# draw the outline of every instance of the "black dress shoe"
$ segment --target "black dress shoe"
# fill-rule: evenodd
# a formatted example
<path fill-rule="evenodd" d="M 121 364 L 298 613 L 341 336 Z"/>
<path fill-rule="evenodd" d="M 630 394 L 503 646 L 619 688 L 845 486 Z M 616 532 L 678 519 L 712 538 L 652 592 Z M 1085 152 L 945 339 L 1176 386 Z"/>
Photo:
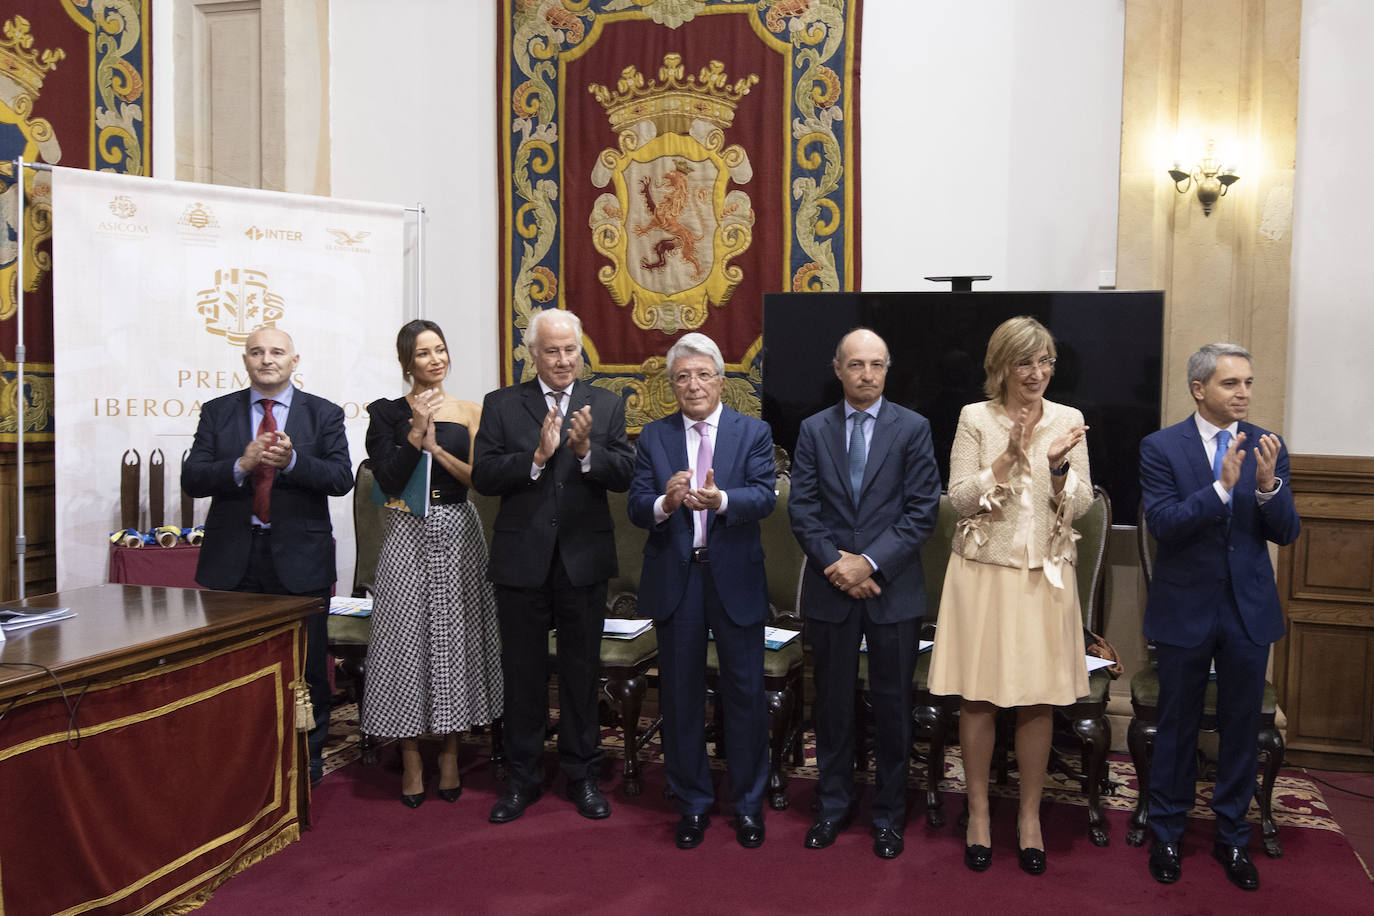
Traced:
<path fill-rule="evenodd" d="M 541 796 L 541 790 L 537 787 L 532 789 L 512 789 L 495 803 L 489 815 L 489 822 L 498 824 L 512 821 L 520 817 L 528 806 L 534 803 Z"/>
<path fill-rule="evenodd" d="M 822 849 L 828 847 L 834 843 L 839 833 L 847 829 L 850 824 L 851 816 L 847 814 L 838 818 L 818 818 L 814 824 L 808 829 L 804 843 L 805 848 L 814 849 Z"/>
<path fill-rule="evenodd" d="M 765 829 L 761 814 L 742 814 L 737 816 L 736 823 L 736 834 L 739 844 L 746 848 L 758 848 L 763 844 L 765 836 Z"/>
<path fill-rule="evenodd" d="M 1045 872 L 1047 864 L 1045 851 L 1040 848 L 1028 848 L 1020 846 L 1020 831 L 1018 826 L 1017 832 L 1018 854 L 1018 864 L 1022 871 L 1028 874 L 1038 876 Z"/>
<path fill-rule="evenodd" d="M 425 801 L 426 793 L 422 790 L 420 793 L 412 794 L 401 793 L 400 797 L 403 803 L 408 807 L 412 809 L 416 809 Z"/>
<path fill-rule="evenodd" d="M 461 795 L 462 791 L 462 787 L 458 786 L 451 788 L 439 788 L 436 793 L 442 800 L 448 803 L 455 803 Z"/>
<path fill-rule="evenodd" d="M 992 852 L 991 847 L 979 845 L 966 845 L 964 852 L 964 863 L 966 867 L 975 872 L 984 872 L 991 866 Z"/>
<path fill-rule="evenodd" d="M 1228 879 L 1241 890 L 1256 891 L 1259 887 L 1259 878 L 1257 870 L 1250 858 L 1245 847 L 1228 845 L 1219 841 L 1213 847 L 1213 857 L 1222 865 Z"/>
<path fill-rule="evenodd" d="M 904 848 L 904 842 L 900 831 L 891 827 L 874 827 L 871 832 L 873 837 L 873 851 L 876 856 L 885 859 L 893 859 L 900 855 Z"/>
<path fill-rule="evenodd" d="M 1179 845 L 1174 843 L 1166 843 L 1156 840 L 1153 844 L 1149 858 L 1149 872 L 1156 881 L 1163 884 L 1173 884 L 1181 878 L 1181 857 Z"/>
<path fill-rule="evenodd" d="M 594 819 L 603 819 L 609 817 L 611 812 L 609 802 L 599 790 L 595 780 L 588 778 L 569 783 L 567 791 L 569 799 L 575 803 L 578 813 L 585 818 Z"/>
<path fill-rule="evenodd" d="M 709 824 L 710 818 L 708 814 L 699 814 L 697 815 L 683 815 L 680 819 L 675 831 L 675 845 L 681 849 L 693 849 L 703 841 L 705 831 Z"/>

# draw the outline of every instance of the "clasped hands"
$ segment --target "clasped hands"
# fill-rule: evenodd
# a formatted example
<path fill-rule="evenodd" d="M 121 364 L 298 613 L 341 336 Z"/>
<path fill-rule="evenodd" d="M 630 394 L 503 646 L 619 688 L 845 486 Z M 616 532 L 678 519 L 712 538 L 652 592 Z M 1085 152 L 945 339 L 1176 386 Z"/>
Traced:
<path fill-rule="evenodd" d="M 832 586 L 844 592 L 852 598 L 869 598 L 878 596 L 883 591 L 873 578 L 874 569 L 865 557 L 841 549 L 839 559 L 824 569 L 824 574 Z"/>
<path fill-rule="evenodd" d="M 240 470 L 246 474 L 250 474 L 261 464 L 283 470 L 290 464 L 293 452 L 293 445 L 289 436 L 283 431 L 268 431 L 260 434 L 248 443 L 238 463 Z"/>
<path fill-rule="evenodd" d="M 702 487 L 692 487 L 692 471 L 684 470 L 675 473 L 667 480 L 662 508 L 669 516 L 681 506 L 685 506 L 691 511 L 715 511 L 720 508 L 722 501 L 722 492 L 715 486 L 713 469 L 708 469 Z"/>
<path fill-rule="evenodd" d="M 563 442 L 562 419 L 557 409 L 551 407 L 545 416 L 541 428 L 539 444 L 534 455 L 534 463 L 542 468 L 562 444 L 566 444 L 578 459 L 584 458 L 588 453 L 590 446 L 590 432 L 592 424 L 590 405 L 585 405 L 570 415 L 566 443 Z"/>
<path fill-rule="evenodd" d="M 1256 485 L 1261 492 L 1271 492 L 1276 485 L 1275 467 L 1280 446 L 1279 436 L 1271 433 L 1266 433 L 1260 437 L 1255 453 L 1256 465 Z M 1247 439 L 1245 432 L 1237 432 L 1223 457 L 1220 476 L 1218 480 L 1229 493 L 1238 481 L 1245 453 L 1244 449 L 1239 448 Z"/>

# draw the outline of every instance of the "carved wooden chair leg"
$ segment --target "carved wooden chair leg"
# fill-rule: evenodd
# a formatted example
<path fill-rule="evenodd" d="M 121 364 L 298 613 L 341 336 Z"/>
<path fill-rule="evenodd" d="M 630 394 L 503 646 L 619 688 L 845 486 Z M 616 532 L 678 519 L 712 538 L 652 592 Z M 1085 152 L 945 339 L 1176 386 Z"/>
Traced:
<path fill-rule="evenodd" d="M 647 679 L 641 674 L 632 674 L 627 678 L 617 677 L 609 678 L 604 688 L 608 697 L 619 707 L 625 754 L 622 775 L 625 794 L 632 797 L 642 793 L 641 766 L 639 758 L 640 740 L 639 722 L 643 699 L 647 689 Z"/>
<path fill-rule="evenodd" d="M 1263 764 L 1263 774 L 1258 796 L 1258 801 L 1261 817 L 1262 839 L 1266 855 L 1272 858 L 1283 857 L 1283 848 L 1273 816 L 1272 807 L 1272 795 L 1276 779 L 1283 762 L 1285 747 L 1282 737 L 1272 725 L 1266 723 L 1266 727 L 1262 728 L 1258 736 L 1260 757 Z"/>
<path fill-rule="evenodd" d="M 791 727 L 794 698 L 792 689 L 789 683 L 780 690 L 765 690 L 769 711 L 770 735 L 768 789 L 769 805 L 773 810 L 782 811 L 788 807 L 787 793 L 788 779 L 782 769 L 786 753 L 786 740 Z"/>
<path fill-rule="evenodd" d="M 490 726 L 491 742 L 491 762 L 493 777 L 497 782 L 505 782 L 508 776 L 507 759 L 504 753 L 503 730 L 503 718 L 499 717 L 494 719 Z"/>
<path fill-rule="evenodd" d="M 1077 718 L 1074 722 L 1074 730 L 1082 742 L 1082 788 L 1088 799 L 1089 819 L 1089 837 L 1095 846 L 1103 847 L 1110 843 L 1106 819 L 1101 807 L 1102 775 L 1106 768 L 1107 755 L 1111 742 L 1110 725 L 1105 716 Z"/>
<path fill-rule="evenodd" d="M 946 821 L 946 815 L 943 808 L 943 798 L 939 788 L 944 775 L 945 753 L 948 725 L 948 719 L 939 707 L 925 707 L 935 712 L 928 727 L 930 745 L 927 760 L 926 787 L 926 818 L 928 825 L 934 828 L 944 827 Z"/>
<path fill-rule="evenodd" d="M 1147 722 L 1138 717 L 1133 717 L 1128 732 L 1128 745 L 1137 777 L 1138 795 L 1135 810 L 1129 821 L 1127 836 L 1127 845 L 1139 847 L 1145 844 L 1148 827 L 1150 762 L 1157 725 L 1152 722 Z"/>

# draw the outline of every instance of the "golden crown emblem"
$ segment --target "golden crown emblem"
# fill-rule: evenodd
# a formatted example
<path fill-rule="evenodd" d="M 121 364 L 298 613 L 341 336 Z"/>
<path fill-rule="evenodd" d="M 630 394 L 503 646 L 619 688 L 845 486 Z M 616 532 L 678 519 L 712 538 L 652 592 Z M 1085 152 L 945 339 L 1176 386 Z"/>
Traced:
<path fill-rule="evenodd" d="M 30 32 L 30 22 L 22 16 L 17 15 L 3 24 L 4 39 L 0 39 L 0 76 L 7 77 L 17 88 L 22 96 L 27 96 L 31 101 L 39 96 L 46 73 L 56 68 L 57 63 L 66 56 L 64 50 L 56 49 L 39 52 L 32 50 L 34 39 Z"/>
<path fill-rule="evenodd" d="M 665 55 L 656 80 L 646 83 L 644 76 L 632 65 L 623 69 L 615 91 L 601 84 L 590 84 L 589 91 L 606 110 L 611 127 L 618 133 L 641 121 L 648 120 L 654 123 L 659 133 L 688 133 L 693 120 L 702 120 L 724 129 L 731 127 L 738 102 L 759 79 L 755 74 L 729 84 L 722 62 L 712 60 L 695 76 L 686 76 L 681 54 L 671 53 Z"/>

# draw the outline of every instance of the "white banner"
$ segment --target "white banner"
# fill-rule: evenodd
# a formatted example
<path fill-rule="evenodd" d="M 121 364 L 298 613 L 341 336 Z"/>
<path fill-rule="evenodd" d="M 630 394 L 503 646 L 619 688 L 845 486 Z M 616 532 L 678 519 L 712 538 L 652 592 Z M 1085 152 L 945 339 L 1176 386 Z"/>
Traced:
<path fill-rule="evenodd" d="M 120 465 L 127 449 L 141 457 L 139 530 L 147 532 L 150 455 L 160 449 L 165 467 L 165 525 L 188 526 L 181 513 L 180 467 L 205 401 L 249 386 L 241 356 L 246 335 L 265 323 L 291 333 L 301 357 L 294 383 L 343 407 L 354 467 L 365 456 L 366 404 L 377 397 L 395 395 L 400 384 L 392 341 L 403 319 L 404 211 L 402 207 L 64 169 L 53 169 L 53 213 L 57 567 L 59 588 L 68 589 L 106 582 L 109 534 L 120 529 Z M 349 593 L 355 554 L 350 496 L 330 500 L 339 570 L 338 594 Z M 193 523 L 202 524 L 209 500 L 197 500 Z"/>

